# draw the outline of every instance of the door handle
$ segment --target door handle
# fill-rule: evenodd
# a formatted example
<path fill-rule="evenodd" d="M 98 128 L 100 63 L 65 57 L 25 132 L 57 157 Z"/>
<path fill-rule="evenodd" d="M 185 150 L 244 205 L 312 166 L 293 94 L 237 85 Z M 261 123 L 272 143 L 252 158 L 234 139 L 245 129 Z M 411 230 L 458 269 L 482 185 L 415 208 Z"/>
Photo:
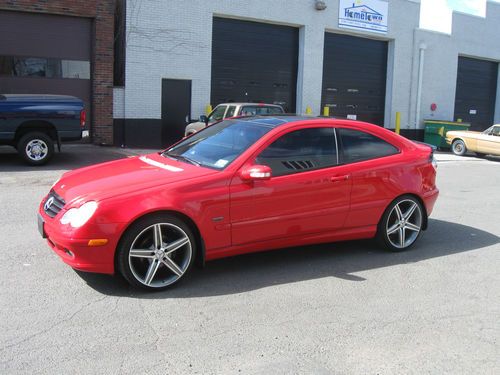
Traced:
<path fill-rule="evenodd" d="M 337 182 L 345 181 L 349 179 L 349 175 L 343 175 L 341 176 L 334 176 L 330 177 L 330 181 L 334 183 Z"/>

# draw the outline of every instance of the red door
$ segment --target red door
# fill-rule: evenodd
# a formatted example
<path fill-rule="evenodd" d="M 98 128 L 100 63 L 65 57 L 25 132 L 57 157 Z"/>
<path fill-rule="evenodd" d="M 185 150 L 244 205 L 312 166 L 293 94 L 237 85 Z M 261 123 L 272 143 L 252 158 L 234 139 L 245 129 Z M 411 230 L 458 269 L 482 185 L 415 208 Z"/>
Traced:
<path fill-rule="evenodd" d="M 271 166 L 273 173 L 271 179 L 262 181 L 244 182 L 237 173 L 230 186 L 232 237 L 232 244 L 237 245 L 276 238 L 283 238 L 330 231 L 342 228 L 349 210 L 351 182 L 347 166 L 338 166 L 335 135 L 332 127 L 312 127 L 286 133 L 275 141 L 258 156 L 253 163 Z"/>

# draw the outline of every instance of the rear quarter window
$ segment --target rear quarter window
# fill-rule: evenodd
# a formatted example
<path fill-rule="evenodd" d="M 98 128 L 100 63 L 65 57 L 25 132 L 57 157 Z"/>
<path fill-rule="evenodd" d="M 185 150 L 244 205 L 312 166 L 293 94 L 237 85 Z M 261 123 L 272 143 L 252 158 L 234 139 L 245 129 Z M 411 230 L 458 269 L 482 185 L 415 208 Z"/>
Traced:
<path fill-rule="evenodd" d="M 399 150 L 394 146 L 381 138 L 365 132 L 351 129 L 341 129 L 337 129 L 342 145 L 342 152 L 341 157 L 342 163 L 351 163 L 393 155 L 399 153 Z"/>

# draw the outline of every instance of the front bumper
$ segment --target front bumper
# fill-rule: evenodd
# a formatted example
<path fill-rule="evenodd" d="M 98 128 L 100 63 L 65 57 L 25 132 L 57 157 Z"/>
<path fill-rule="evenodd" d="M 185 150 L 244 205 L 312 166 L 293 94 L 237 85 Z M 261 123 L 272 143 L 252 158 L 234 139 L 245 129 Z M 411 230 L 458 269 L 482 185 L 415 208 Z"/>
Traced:
<path fill-rule="evenodd" d="M 39 212 L 39 231 L 46 240 L 50 248 L 67 264 L 75 269 L 87 272 L 110 274 L 115 274 L 114 259 L 116 246 L 118 241 L 116 233 L 119 233 L 120 228 L 118 224 L 87 224 L 77 230 L 72 232 L 67 230 L 67 225 L 63 226 L 59 221 L 59 214 L 54 218 L 50 218 L 44 212 L 41 206 Z M 98 238 L 108 240 L 107 244 L 100 246 L 89 246 L 89 240 Z M 40 219 L 44 221 L 40 224 Z"/>

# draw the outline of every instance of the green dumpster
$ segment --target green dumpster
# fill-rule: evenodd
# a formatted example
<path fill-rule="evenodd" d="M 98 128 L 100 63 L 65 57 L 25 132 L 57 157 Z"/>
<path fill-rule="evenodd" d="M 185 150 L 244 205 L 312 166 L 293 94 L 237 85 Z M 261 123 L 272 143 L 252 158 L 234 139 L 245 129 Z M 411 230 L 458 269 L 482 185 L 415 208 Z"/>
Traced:
<path fill-rule="evenodd" d="M 431 144 L 437 147 L 438 149 L 443 148 L 451 148 L 446 142 L 446 132 L 453 130 L 468 130 L 471 124 L 459 122 L 454 122 L 435 120 L 424 120 L 425 127 L 424 134 L 424 142 Z"/>

